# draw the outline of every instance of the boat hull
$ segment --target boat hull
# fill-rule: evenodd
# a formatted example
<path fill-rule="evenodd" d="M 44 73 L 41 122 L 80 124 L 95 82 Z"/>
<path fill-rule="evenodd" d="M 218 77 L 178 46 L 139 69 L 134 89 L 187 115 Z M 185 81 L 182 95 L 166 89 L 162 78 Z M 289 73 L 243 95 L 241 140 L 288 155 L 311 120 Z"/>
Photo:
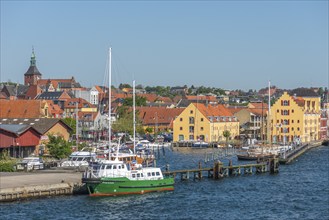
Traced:
<path fill-rule="evenodd" d="M 170 191 L 174 190 L 174 178 L 166 178 L 158 180 L 130 180 L 127 178 L 109 178 L 103 177 L 105 178 L 83 178 L 81 182 L 86 183 L 87 188 L 90 196 L 114 196 L 134 194 L 142 194 L 151 192 Z"/>
<path fill-rule="evenodd" d="M 237 154 L 237 158 L 240 160 L 254 160 L 263 159 L 267 159 L 275 157 L 275 155 L 251 155 L 241 154 Z"/>

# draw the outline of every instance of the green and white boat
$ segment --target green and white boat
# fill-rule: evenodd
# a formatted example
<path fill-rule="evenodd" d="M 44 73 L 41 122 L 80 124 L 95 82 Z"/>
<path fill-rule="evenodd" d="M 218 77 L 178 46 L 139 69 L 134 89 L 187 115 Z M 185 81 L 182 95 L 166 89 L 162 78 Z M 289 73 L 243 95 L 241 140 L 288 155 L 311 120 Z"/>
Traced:
<path fill-rule="evenodd" d="M 94 167 L 90 165 L 83 175 L 82 182 L 86 184 L 88 191 L 91 196 L 114 196 L 132 194 L 142 194 L 150 192 L 166 191 L 170 191 L 174 190 L 174 178 L 172 177 L 164 178 L 160 168 L 150 167 L 143 167 L 138 164 L 127 164 L 123 161 L 120 161 L 118 156 L 120 143 L 118 144 L 116 157 L 113 161 L 109 155 L 110 160 L 104 160 Z M 111 147 L 111 108 L 111 89 L 109 89 L 109 144 Z M 111 48 L 109 48 L 109 88 L 111 88 Z M 134 154 L 135 152 L 135 94 L 134 97 L 134 149 Z"/>
<path fill-rule="evenodd" d="M 150 192 L 170 191 L 174 190 L 174 177 L 163 177 L 162 173 L 160 168 L 150 167 L 143 167 L 140 165 L 131 166 L 121 161 L 117 160 L 112 161 L 108 160 L 101 163 L 98 167 L 94 168 L 90 167 L 83 175 L 82 182 L 86 184 L 88 191 L 90 196 L 115 196 L 133 194 L 142 194 Z"/>

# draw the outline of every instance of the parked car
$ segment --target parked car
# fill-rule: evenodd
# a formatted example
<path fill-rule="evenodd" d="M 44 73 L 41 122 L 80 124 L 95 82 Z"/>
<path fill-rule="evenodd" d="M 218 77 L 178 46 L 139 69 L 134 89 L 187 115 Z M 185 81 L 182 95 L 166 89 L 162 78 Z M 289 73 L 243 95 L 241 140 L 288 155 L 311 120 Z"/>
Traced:
<path fill-rule="evenodd" d="M 25 157 L 27 158 L 22 158 L 24 159 L 16 164 L 16 169 L 19 170 L 23 170 L 27 171 L 39 169 L 43 169 L 44 167 L 44 165 L 42 159 L 38 157 Z"/>

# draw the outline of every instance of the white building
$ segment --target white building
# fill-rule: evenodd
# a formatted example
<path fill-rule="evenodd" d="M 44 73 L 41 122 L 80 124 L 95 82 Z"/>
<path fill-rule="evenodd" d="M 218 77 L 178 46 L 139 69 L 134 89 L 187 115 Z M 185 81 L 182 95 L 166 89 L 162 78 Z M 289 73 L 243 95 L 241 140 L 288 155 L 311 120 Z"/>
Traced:
<path fill-rule="evenodd" d="M 88 89 L 84 91 L 79 90 L 73 91 L 76 98 L 82 98 L 89 102 L 90 103 L 94 105 L 98 105 L 99 98 L 99 94 L 98 90 L 94 87 L 90 88 L 92 89 Z"/>

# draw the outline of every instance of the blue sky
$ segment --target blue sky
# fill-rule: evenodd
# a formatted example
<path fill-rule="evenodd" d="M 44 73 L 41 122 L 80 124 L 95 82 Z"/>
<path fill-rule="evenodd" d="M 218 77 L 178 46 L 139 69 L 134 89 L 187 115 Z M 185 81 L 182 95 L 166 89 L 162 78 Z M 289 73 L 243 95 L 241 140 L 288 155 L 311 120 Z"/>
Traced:
<path fill-rule="evenodd" d="M 104 83 L 108 47 L 112 47 L 113 81 L 115 85 L 122 83 L 131 83 L 134 78 L 137 84 L 154 86 L 159 85 L 175 86 L 180 85 L 208 86 L 229 89 L 259 89 L 267 86 L 268 80 L 280 88 L 288 88 L 319 86 L 328 88 L 328 1 L 206 1 L 153 1 L 68 1 L 1 1 L 1 81 L 23 82 L 23 76 L 29 66 L 32 46 L 35 50 L 38 68 L 44 78 L 69 78 L 73 76 L 84 86 L 100 85 Z"/>

